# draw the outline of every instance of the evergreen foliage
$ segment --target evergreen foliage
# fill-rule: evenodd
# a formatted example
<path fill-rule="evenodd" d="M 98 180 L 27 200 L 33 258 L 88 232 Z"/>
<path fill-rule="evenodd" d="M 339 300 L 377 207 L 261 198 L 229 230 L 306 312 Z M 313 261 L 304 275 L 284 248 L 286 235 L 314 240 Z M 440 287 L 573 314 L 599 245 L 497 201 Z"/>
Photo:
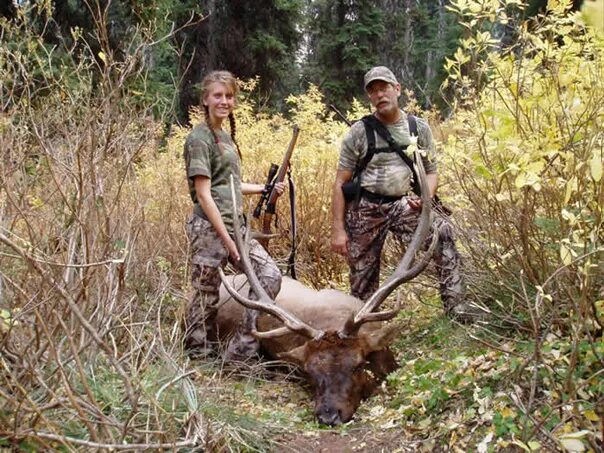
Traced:
<path fill-rule="evenodd" d="M 254 2 L 249 2 L 242 0 L 220 1 L 208 1 L 203 10 L 201 20 L 193 25 L 185 28 L 177 37 L 177 46 L 183 50 L 180 61 L 180 66 L 182 75 L 180 105 L 180 119 L 187 124 L 189 120 L 188 113 L 191 106 L 200 104 L 195 86 L 208 71 L 219 69 L 227 69 L 243 80 L 259 76 L 258 94 L 260 98 L 276 106 L 282 106 L 284 97 L 297 83 L 296 54 L 301 36 L 299 26 L 301 9 L 299 0 L 265 0 Z"/>
<path fill-rule="evenodd" d="M 0 4 L 0 17 L 13 21 L 28 21 L 37 26 L 41 43 L 70 51 L 75 59 L 81 50 L 78 37 L 83 35 L 102 69 L 101 53 L 116 61 L 123 61 L 131 51 L 128 47 L 147 40 L 155 43 L 143 49 L 140 62 L 146 72 L 145 83 L 131 87 L 136 95 L 157 102 L 156 111 L 172 111 L 171 122 L 188 123 L 190 107 L 200 104 L 196 86 L 206 72 L 216 69 L 227 69 L 243 80 L 258 78 L 255 95 L 260 107 L 285 112 L 285 99 L 289 93 L 301 93 L 310 83 L 320 88 L 328 103 L 334 103 L 344 110 L 350 107 L 353 98 L 363 98 L 362 76 L 372 65 L 385 65 L 391 68 L 405 89 L 410 89 L 422 107 L 449 111 L 448 102 L 454 94 L 451 90 L 441 91 L 441 84 L 446 77 L 443 62 L 454 55 L 463 30 L 444 0 L 427 0 L 420 2 L 405 0 L 264 0 L 253 2 L 238 0 L 198 2 L 194 0 L 44 0 L 17 2 L 10 0 Z M 544 11 L 544 0 L 531 0 L 513 22 L 494 24 L 503 51 L 514 43 L 517 21 Z M 571 8 L 578 9 L 582 0 L 576 0 Z M 173 104 L 178 96 L 177 109 Z"/>
<path fill-rule="evenodd" d="M 438 90 L 445 77 L 443 69 L 444 58 L 454 53 L 460 33 L 455 17 L 446 10 L 444 1 L 432 0 L 424 2 L 412 2 L 407 0 L 355 1 L 331 0 L 309 1 L 307 5 L 307 52 L 304 70 L 307 79 L 319 86 L 329 101 L 345 108 L 349 107 L 353 97 L 362 98 L 364 94 L 362 87 L 362 76 L 373 65 L 384 65 L 391 68 L 404 88 L 411 89 L 424 107 L 438 106 L 442 107 L 444 103 Z"/>
<path fill-rule="evenodd" d="M 322 0 L 311 2 L 307 7 L 308 46 L 305 76 L 322 90 L 329 102 L 347 109 L 353 97 L 360 97 L 364 95 L 362 88 L 362 76 L 370 67 L 379 63 L 379 44 L 386 31 L 384 24 L 384 14 L 373 1 Z"/>

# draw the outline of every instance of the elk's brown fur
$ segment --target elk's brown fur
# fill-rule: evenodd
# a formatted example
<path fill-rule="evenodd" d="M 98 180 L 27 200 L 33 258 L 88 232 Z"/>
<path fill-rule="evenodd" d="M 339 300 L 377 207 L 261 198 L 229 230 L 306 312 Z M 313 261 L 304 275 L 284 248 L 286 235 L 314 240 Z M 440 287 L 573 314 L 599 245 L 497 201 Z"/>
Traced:
<path fill-rule="evenodd" d="M 257 300 L 245 296 L 249 290 L 241 290 L 242 280 L 230 279 L 221 273 L 223 281 L 222 298 L 232 297 L 248 309 L 257 310 L 263 314 L 258 318 L 257 327 L 262 346 L 269 356 L 297 364 L 308 377 L 314 388 L 314 412 L 319 422 L 331 425 L 346 422 L 352 418 L 362 398 L 368 397 L 379 382 L 397 366 L 388 347 L 391 341 L 392 327 L 383 327 L 382 322 L 393 318 L 398 310 L 379 311 L 380 306 L 394 289 L 418 275 L 427 266 L 439 235 L 435 232 L 429 249 L 421 259 L 416 260 L 416 252 L 426 243 L 431 223 L 431 201 L 428 193 L 425 173 L 420 156 L 416 154 L 417 172 L 422 190 L 422 209 L 416 232 L 394 272 L 372 296 L 364 303 L 353 297 L 336 290 L 315 291 L 291 279 L 284 279 L 278 297 L 273 301 L 263 288 L 252 267 L 236 215 L 234 221 L 235 241 L 241 257 L 241 266 Z M 221 336 L 231 333 L 243 317 L 243 308 L 228 303 L 218 312 L 218 327 Z M 236 203 L 235 191 L 232 185 L 233 203 Z"/>
<path fill-rule="evenodd" d="M 319 339 L 309 339 L 303 335 L 293 332 L 274 338 L 260 340 L 263 352 L 270 358 L 283 360 L 297 365 L 312 385 L 314 394 L 314 411 L 319 421 L 328 424 L 342 423 L 351 419 L 362 399 L 370 396 L 388 373 L 396 369 L 397 365 L 393 355 L 387 346 L 396 326 L 383 326 L 379 322 L 363 324 L 356 337 L 342 337 L 341 332 L 346 324 L 364 306 L 361 301 L 340 291 L 329 289 L 317 291 L 307 287 L 297 281 L 284 277 L 281 291 L 274 302 L 311 326 L 326 333 Z M 219 334 L 223 339 L 234 332 L 243 316 L 243 307 L 230 298 L 219 310 L 217 321 Z M 280 327 L 282 322 L 267 314 L 261 313 L 258 319 L 258 331 L 268 331 Z M 227 277 L 242 294 L 246 294 L 245 275 Z M 230 297 L 222 285 L 221 290 L 221 300 L 226 300 Z"/>

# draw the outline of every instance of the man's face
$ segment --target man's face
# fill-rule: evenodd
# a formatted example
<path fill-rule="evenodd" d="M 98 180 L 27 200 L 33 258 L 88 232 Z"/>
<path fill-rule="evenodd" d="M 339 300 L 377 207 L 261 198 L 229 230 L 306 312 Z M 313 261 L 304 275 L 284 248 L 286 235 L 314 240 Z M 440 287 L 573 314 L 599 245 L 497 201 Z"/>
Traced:
<path fill-rule="evenodd" d="M 376 110 L 379 116 L 386 118 L 395 115 L 399 111 L 398 102 L 398 98 L 400 95 L 400 85 L 398 84 L 394 85 L 384 81 L 379 80 L 375 80 L 368 85 L 366 90 L 370 101 L 372 105 Z"/>

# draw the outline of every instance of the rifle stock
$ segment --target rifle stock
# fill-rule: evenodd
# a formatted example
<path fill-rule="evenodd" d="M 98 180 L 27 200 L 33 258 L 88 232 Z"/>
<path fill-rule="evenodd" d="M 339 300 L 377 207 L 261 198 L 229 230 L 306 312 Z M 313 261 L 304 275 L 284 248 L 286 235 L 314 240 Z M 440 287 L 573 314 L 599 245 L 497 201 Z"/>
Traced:
<path fill-rule="evenodd" d="M 274 184 L 283 182 L 288 171 L 292 154 L 296 144 L 299 133 L 299 126 L 294 125 L 291 139 L 276 177 L 275 176 Z M 262 220 L 262 234 L 269 235 L 272 233 L 271 228 L 271 223 L 276 211 L 276 203 L 278 196 L 278 194 L 274 187 L 268 197 L 265 211 Z M 266 249 L 268 245 L 268 238 L 259 240 L 259 241 Z"/>

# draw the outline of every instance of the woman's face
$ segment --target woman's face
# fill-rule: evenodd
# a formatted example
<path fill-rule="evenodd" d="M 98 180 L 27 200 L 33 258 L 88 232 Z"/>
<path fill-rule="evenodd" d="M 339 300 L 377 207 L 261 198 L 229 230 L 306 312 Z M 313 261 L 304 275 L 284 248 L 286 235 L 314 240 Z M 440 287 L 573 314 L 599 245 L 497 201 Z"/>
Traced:
<path fill-rule="evenodd" d="M 221 82 L 212 82 L 209 86 L 206 94 L 203 99 L 203 104 L 208 107 L 210 119 L 214 125 L 220 125 L 224 119 L 226 119 L 233 110 L 235 106 L 235 96 L 232 90 L 225 84 Z"/>

